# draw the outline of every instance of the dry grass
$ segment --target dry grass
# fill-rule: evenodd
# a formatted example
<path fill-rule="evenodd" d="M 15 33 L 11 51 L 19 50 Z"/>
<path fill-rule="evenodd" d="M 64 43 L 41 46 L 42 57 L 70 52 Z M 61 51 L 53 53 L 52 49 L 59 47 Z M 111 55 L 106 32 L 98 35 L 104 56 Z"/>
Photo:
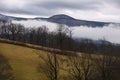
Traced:
<path fill-rule="evenodd" d="M 12 66 L 15 78 L 15 80 L 40 80 L 39 78 L 39 74 L 36 69 L 37 69 L 37 68 L 39 61 L 38 55 L 34 54 L 33 51 L 35 49 L 24 48 L 26 47 L 21 47 L 13 45 L 2 43 L 0 43 L 0 49 L 3 55 L 7 57 L 8 58 L 11 65 Z"/>
<path fill-rule="evenodd" d="M 4 56 L 8 58 L 11 65 L 13 69 L 14 77 L 15 75 L 15 80 L 45 80 L 45 76 L 42 74 L 38 73 L 37 68 L 39 63 L 40 64 L 42 65 L 42 61 L 41 63 L 39 56 L 41 55 L 45 57 L 46 55 L 46 51 L 50 53 L 50 52 L 54 53 L 53 52 L 57 54 L 61 54 L 57 56 L 61 57 L 65 57 L 65 55 L 69 55 L 74 56 L 76 55 L 72 52 L 70 51 L 62 51 L 58 49 L 49 48 L 35 45 L 28 44 L 15 41 L 8 40 L 4 39 L 0 39 L 0 50 Z M 62 69 L 60 72 L 61 72 L 61 76 L 66 74 L 66 71 L 65 73 Z M 34 52 L 37 50 L 40 52 L 38 54 Z"/>
<path fill-rule="evenodd" d="M 44 74 L 40 74 L 37 69 L 39 64 L 43 65 L 41 64 L 43 64 L 40 58 L 39 57 L 40 55 L 44 57 L 46 57 L 46 55 L 48 52 L 41 50 L 37 50 L 37 52 L 39 53 L 34 52 L 36 51 L 36 49 L 34 49 L 26 47 L 15 45 L 10 44 L 6 43 L 1 43 L 0 41 L 0 50 L 3 55 L 7 58 L 8 58 L 9 61 L 13 69 L 13 73 L 15 77 L 15 80 L 45 80 L 46 78 Z M 64 78 L 64 76 L 68 74 L 68 73 L 63 70 L 60 70 L 60 76 Z M 66 59 L 66 55 L 58 55 L 59 59 L 60 57 L 62 61 L 63 60 Z"/>
<path fill-rule="evenodd" d="M 62 51 L 58 49 L 49 48 L 35 45 L 27 44 L 19 42 L 3 39 L 0 39 L 0 50 L 4 56 L 6 56 L 8 58 L 11 65 L 12 66 L 15 78 L 15 80 L 44 80 L 46 79 L 45 75 L 41 74 L 37 71 L 38 64 L 41 64 L 42 66 L 42 63 L 39 57 L 40 55 L 44 57 L 46 56 L 46 53 L 55 52 L 53 53 L 60 54 L 58 56 L 60 60 L 61 61 L 66 62 L 67 58 L 66 54 L 67 55 L 74 56 L 78 55 L 81 56 L 85 53 L 81 53 L 79 52 L 75 53 L 71 51 Z M 68 72 L 64 71 L 65 70 L 60 70 L 60 76 L 64 78 L 65 75 L 68 76 Z M 98 59 L 98 58 L 103 55 L 101 55 L 97 56 L 99 55 L 92 54 L 92 57 L 96 59 Z M 66 63 L 60 63 L 61 66 L 66 68 Z M 70 77 L 65 77 L 66 80 L 70 80 L 71 79 L 67 79 Z M 36 49 L 40 52 L 36 53 L 35 54 Z"/>
<path fill-rule="evenodd" d="M 76 56 L 77 54 L 75 52 L 71 51 L 63 51 L 62 49 L 62 51 L 59 49 L 50 48 L 42 46 L 38 45 L 40 46 L 31 44 L 25 43 L 24 43 L 16 41 L 9 40 L 0 38 L 0 42 L 3 43 L 5 43 L 17 45 L 30 48 L 35 49 L 46 51 L 51 52 L 53 52 L 60 55 L 67 55 Z"/>

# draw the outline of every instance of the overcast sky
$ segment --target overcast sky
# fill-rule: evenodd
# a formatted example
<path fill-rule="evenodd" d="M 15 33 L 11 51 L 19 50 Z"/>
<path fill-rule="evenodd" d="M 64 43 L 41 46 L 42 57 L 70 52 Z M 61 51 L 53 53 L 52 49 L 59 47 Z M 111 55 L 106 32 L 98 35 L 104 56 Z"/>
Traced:
<path fill-rule="evenodd" d="M 66 14 L 78 19 L 92 20 L 97 21 L 115 22 L 120 22 L 120 0 L 0 0 L 0 13 L 9 15 L 13 16 L 28 17 L 34 17 L 39 16 L 48 17 L 57 14 Z"/>

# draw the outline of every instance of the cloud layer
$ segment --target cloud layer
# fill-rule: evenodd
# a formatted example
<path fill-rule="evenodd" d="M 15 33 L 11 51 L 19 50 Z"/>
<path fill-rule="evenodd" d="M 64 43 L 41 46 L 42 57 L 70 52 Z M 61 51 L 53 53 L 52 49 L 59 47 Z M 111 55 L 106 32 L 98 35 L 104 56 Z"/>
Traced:
<path fill-rule="evenodd" d="M 102 28 L 98 27 L 94 28 L 85 26 L 80 26 L 72 27 L 71 29 L 73 32 L 73 37 L 82 38 L 86 38 L 96 40 L 102 39 L 106 39 L 106 40 L 111 42 L 114 43 L 119 43 L 120 45 L 120 25 L 114 25 L 110 24 L 112 25 L 101 27 Z M 43 26 L 43 25 L 47 26 L 47 28 L 51 31 L 55 31 L 57 27 L 57 24 L 44 21 L 29 20 L 27 21 L 13 21 L 13 23 L 18 23 L 22 24 L 26 27 L 36 27 Z"/>
<path fill-rule="evenodd" d="M 14 15 L 24 15 L 41 16 L 50 16 L 56 14 L 61 14 L 59 13 L 66 14 L 67 14 L 73 17 L 80 19 L 95 20 L 102 21 L 119 22 L 120 22 L 120 0 L 33 0 L 35 1 L 31 0 L 1 0 L 0 5 L 0 13 L 2 13 Z"/>

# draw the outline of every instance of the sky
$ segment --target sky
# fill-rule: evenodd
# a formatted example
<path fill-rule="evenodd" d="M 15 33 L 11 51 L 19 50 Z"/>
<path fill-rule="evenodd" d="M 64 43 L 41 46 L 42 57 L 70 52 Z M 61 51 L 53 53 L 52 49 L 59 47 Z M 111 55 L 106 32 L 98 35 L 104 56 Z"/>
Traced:
<path fill-rule="evenodd" d="M 120 22 L 120 0 L 0 0 L 0 13 L 12 16 L 27 17 L 27 18 L 30 17 L 49 17 L 56 14 L 65 14 L 73 17 L 77 19 L 81 19 L 88 20 L 97 21 L 114 22 Z"/>

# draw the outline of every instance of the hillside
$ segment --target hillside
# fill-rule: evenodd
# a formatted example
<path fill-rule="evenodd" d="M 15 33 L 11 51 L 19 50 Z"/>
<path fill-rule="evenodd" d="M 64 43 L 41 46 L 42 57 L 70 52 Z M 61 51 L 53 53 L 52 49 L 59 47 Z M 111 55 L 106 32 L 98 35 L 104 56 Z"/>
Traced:
<path fill-rule="evenodd" d="M 44 80 L 47 78 L 43 75 L 45 74 L 40 74 L 37 69 L 39 64 L 42 64 L 39 58 L 39 55 L 45 56 L 46 53 L 45 51 L 39 50 L 39 52 L 38 52 L 39 54 L 37 54 L 33 51 L 37 51 L 35 49 L 24 47 L 19 46 L 5 43 L 0 43 L 0 50 L 3 55 L 7 58 L 8 58 L 10 64 L 13 69 L 13 74 L 15 78 L 15 80 Z M 65 72 L 64 73 L 65 75 Z"/>
<path fill-rule="evenodd" d="M 45 58 L 47 58 L 47 54 L 51 52 L 55 52 L 56 54 L 60 54 L 62 55 L 57 55 L 59 60 L 60 67 L 60 71 L 59 78 L 61 80 L 67 79 L 65 80 L 71 80 L 69 72 L 66 70 L 70 69 L 70 66 L 72 67 L 74 67 L 74 65 L 71 66 L 71 62 L 69 64 L 68 55 L 68 54 L 73 57 L 72 58 L 71 60 L 73 59 L 74 60 L 79 64 L 82 62 L 82 65 L 87 66 L 86 63 L 88 64 L 88 61 L 90 61 L 89 64 L 94 64 L 90 62 L 95 60 L 88 58 L 91 57 L 86 55 L 88 54 L 83 55 L 82 53 L 79 53 L 79 56 L 83 56 L 82 58 L 78 57 L 79 58 L 75 58 L 72 56 L 77 56 L 72 54 L 74 53 L 70 51 L 61 51 L 57 49 L 55 49 L 44 47 L 28 44 L 21 43 L 19 42 L 6 40 L 4 39 L 0 39 L 0 52 L 7 58 L 8 58 L 10 64 L 13 69 L 13 73 L 15 78 L 15 80 L 46 80 L 46 76 L 42 73 L 39 73 L 38 70 L 37 71 L 39 65 L 43 65 L 44 67 L 48 67 L 49 66 L 44 66 L 44 62 L 43 62 L 41 58 L 40 60 L 40 56 L 41 56 Z M 102 56 L 95 55 L 94 54 L 91 56 L 96 60 Z M 94 73 L 94 67 L 96 66 L 92 66 L 91 69 L 93 70 L 92 73 Z M 84 67 L 80 65 L 77 66 L 81 67 L 85 68 Z M 119 70 L 119 66 L 117 66 L 118 71 Z M 65 54 L 62 53 L 67 53 Z M 50 55 L 52 55 L 51 53 Z"/>
<path fill-rule="evenodd" d="M 38 54 L 35 52 L 36 50 L 37 49 L 41 49 L 37 47 L 38 48 L 35 47 L 37 46 L 31 47 L 30 46 L 34 46 L 29 44 L 25 44 L 29 46 L 23 46 L 22 44 L 22 47 L 19 42 L 12 41 L 1 39 L 0 40 L 0 51 L 7 59 L 8 57 L 9 62 L 13 69 L 13 73 L 15 78 L 15 80 L 45 80 L 45 76 L 42 74 L 42 76 L 40 76 L 41 74 L 39 73 L 38 73 L 37 69 L 39 62 L 41 65 L 41 62 L 39 58 L 39 55 L 45 56 L 47 52 L 46 53 L 46 49 L 45 51 L 43 47 L 42 49 L 44 50 L 39 50 Z M 56 50 L 52 50 L 54 51 L 59 53 L 60 52 Z M 48 47 L 48 50 L 51 50 L 51 48 L 49 49 Z M 18 42 L 19 44 L 17 44 Z M 63 55 L 62 57 L 64 57 Z"/>
<path fill-rule="evenodd" d="M 36 69 L 39 62 L 39 59 L 37 54 L 33 53 L 34 49 L 26 48 L 27 47 L 22 47 L 14 45 L 2 43 L 0 43 L 0 51 L 2 52 L 4 56 L 8 58 L 11 65 L 13 69 L 14 77 L 15 75 L 15 80 L 39 80 L 39 75 Z"/>

